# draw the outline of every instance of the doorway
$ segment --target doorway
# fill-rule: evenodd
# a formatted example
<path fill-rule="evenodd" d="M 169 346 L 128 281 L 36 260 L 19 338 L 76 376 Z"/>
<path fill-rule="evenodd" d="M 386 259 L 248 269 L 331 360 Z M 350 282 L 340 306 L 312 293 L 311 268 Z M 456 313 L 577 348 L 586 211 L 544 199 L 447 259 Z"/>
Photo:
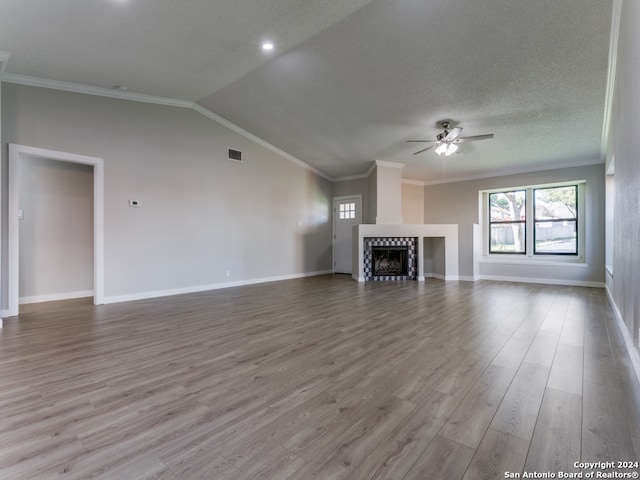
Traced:
<path fill-rule="evenodd" d="M 333 251 L 333 257 L 334 273 L 352 274 L 353 268 L 353 227 L 362 223 L 362 199 L 361 195 L 354 195 L 350 196 L 333 197 L 333 230 L 334 234 Z"/>
<path fill-rule="evenodd" d="M 104 303 L 104 182 L 104 172 L 103 159 L 82 155 L 14 144 L 9 144 L 9 203 L 8 274 L 8 316 L 14 316 L 19 314 L 20 256 L 20 242 L 19 238 L 20 218 L 20 173 L 25 160 L 32 159 L 46 160 L 93 166 L 93 270 L 94 304 L 98 305 Z"/>

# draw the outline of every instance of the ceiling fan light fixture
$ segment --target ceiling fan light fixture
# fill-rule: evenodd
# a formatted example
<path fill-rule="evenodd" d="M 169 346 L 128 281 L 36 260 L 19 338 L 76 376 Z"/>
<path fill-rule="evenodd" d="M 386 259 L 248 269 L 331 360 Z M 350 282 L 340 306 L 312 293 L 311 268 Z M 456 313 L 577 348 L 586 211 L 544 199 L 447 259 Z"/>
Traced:
<path fill-rule="evenodd" d="M 445 155 L 445 156 L 449 156 L 457 152 L 458 148 L 458 146 L 452 143 L 449 143 L 446 148 Z"/>
<path fill-rule="evenodd" d="M 468 136 L 462 137 L 460 135 L 462 131 L 462 127 L 455 127 L 449 130 L 451 123 L 448 121 L 443 121 L 439 124 L 444 130 L 444 131 L 436 135 L 435 140 L 407 140 L 407 142 L 429 143 L 430 145 L 414 153 L 413 155 L 417 155 L 430 149 L 435 146 L 435 154 L 449 156 L 457 152 L 459 149 L 458 143 L 463 142 L 470 142 L 495 138 L 493 133 L 487 134 Z"/>
<path fill-rule="evenodd" d="M 436 147 L 435 152 L 436 154 L 441 155 L 445 154 L 447 150 L 447 146 L 445 143 L 441 143 Z"/>
<path fill-rule="evenodd" d="M 436 154 L 441 155 L 449 156 L 457 152 L 459 147 L 455 144 L 446 142 L 442 142 L 436 147 L 435 152 Z"/>

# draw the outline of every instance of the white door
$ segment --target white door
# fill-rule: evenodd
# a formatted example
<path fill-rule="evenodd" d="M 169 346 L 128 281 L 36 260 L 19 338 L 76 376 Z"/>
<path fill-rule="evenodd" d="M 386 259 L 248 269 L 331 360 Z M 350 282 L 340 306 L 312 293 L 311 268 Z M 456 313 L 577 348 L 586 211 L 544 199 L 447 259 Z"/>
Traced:
<path fill-rule="evenodd" d="M 333 247 L 334 263 L 334 272 L 339 273 L 352 274 L 353 236 L 353 226 L 362 223 L 361 195 L 356 196 L 338 197 L 333 198 L 333 211 L 334 243 Z"/>

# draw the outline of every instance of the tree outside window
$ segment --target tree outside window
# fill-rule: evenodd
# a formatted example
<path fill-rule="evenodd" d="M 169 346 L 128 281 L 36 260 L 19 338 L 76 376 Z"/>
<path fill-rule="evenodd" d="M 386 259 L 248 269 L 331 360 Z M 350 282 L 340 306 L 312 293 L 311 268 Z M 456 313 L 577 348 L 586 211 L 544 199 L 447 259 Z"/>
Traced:
<path fill-rule="evenodd" d="M 525 254 L 526 200 L 526 194 L 525 190 L 517 190 L 519 191 L 492 193 L 489 195 L 490 217 L 490 253 L 508 253 Z"/>

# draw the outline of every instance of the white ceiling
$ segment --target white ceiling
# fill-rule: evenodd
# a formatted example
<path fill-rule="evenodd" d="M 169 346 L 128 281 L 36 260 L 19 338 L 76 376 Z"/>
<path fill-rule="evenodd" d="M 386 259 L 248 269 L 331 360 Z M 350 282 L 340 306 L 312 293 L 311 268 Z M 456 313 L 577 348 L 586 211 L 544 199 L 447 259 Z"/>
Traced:
<path fill-rule="evenodd" d="M 0 49 L 12 53 L 5 72 L 7 77 L 28 76 L 100 87 L 126 85 L 129 91 L 194 101 L 333 178 L 364 174 L 375 159 L 405 163 L 404 178 L 430 182 L 601 161 L 601 147 L 607 83 L 612 1 L 600 0 L 232 0 L 0 0 Z M 450 157 L 438 157 L 432 150 L 413 156 L 421 146 L 404 142 L 414 138 L 433 139 L 438 132 L 437 121 L 449 118 L 464 129 L 463 135 L 496 134 L 493 140 L 461 144 L 460 152 Z M 259 45 L 269 38 L 277 47 L 270 55 L 262 52 Z"/>

